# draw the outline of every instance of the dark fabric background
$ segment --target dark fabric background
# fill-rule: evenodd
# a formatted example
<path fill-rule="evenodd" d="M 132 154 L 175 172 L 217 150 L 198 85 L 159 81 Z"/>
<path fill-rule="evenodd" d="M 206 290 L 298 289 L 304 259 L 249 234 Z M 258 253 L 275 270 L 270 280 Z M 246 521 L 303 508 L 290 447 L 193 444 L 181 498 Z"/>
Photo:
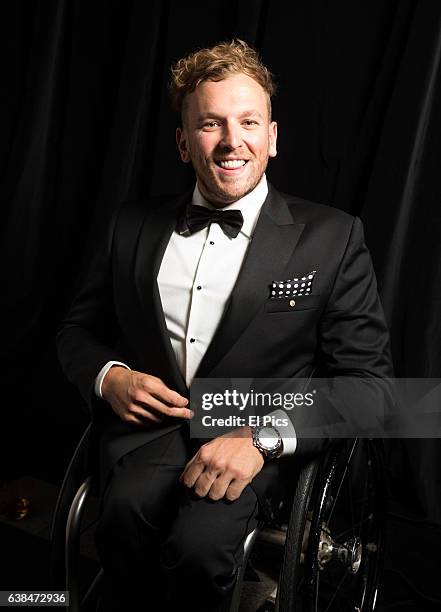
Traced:
<path fill-rule="evenodd" d="M 397 377 L 441 377 L 441 279 L 440 210 L 441 98 L 440 77 L 441 3 L 437 0 L 299 0 L 290 3 L 280 0 L 212 0 L 179 2 L 151 0 L 36 0 L 1 3 L 0 20 L 2 92 L 0 112 L 0 190 L 3 210 L 2 307 L 4 372 L 1 429 L 1 477 L 10 478 L 17 474 L 37 474 L 58 481 L 87 421 L 78 395 L 59 371 L 53 341 L 58 323 L 68 305 L 97 233 L 123 198 L 151 193 L 180 191 L 194 180 L 190 171 L 179 162 L 173 138 L 177 120 L 168 105 L 166 86 L 171 61 L 196 48 L 238 35 L 257 47 L 276 77 L 280 88 L 274 102 L 274 116 L 279 124 L 279 156 L 270 162 L 268 176 L 278 189 L 349 211 L 363 219 L 390 328 Z M 390 473 L 395 496 L 404 514 L 441 524 L 441 445 L 439 440 L 416 440 L 390 443 Z"/>

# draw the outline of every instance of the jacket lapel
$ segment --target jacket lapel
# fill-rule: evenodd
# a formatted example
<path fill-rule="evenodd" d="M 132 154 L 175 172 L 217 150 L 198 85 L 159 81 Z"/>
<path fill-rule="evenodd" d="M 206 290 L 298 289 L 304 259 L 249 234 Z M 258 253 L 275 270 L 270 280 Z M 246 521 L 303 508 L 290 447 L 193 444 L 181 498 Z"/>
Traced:
<path fill-rule="evenodd" d="M 272 280 L 284 279 L 284 270 L 290 259 L 304 228 L 304 224 L 295 223 L 284 197 L 269 184 L 269 192 L 260 215 L 238 279 L 226 307 L 223 318 L 211 343 L 199 366 L 196 377 L 206 377 L 234 345 L 247 326 L 268 297 Z"/>
<path fill-rule="evenodd" d="M 185 393 L 187 389 L 186 384 L 179 369 L 170 340 L 160 297 L 157 277 L 164 253 L 180 214 L 191 197 L 191 191 L 186 193 L 160 205 L 147 213 L 141 229 L 138 244 L 136 249 L 134 270 L 136 287 L 143 311 L 148 320 L 148 326 L 151 336 L 148 341 L 150 345 L 154 347 L 156 371 L 169 372 L 178 392 Z"/>

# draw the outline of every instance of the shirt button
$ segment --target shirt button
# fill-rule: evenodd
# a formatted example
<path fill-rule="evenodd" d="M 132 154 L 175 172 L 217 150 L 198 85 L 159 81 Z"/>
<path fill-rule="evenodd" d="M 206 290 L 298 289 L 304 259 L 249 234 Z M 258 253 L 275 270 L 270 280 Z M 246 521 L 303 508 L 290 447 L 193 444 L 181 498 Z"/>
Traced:
<path fill-rule="evenodd" d="M 296 303 L 294 299 L 290 300 L 289 303 L 290 307 L 295 307 Z"/>
<path fill-rule="evenodd" d="M 214 241 L 210 241 L 210 245 L 214 245 Z"/>
<path fill-rule="evenodd" d="M 195 339 L 194 338 L 190 338 L 190 343 L 194 343 L 195 341 Z"/>
<path fill-rule="evenodd" d="M 197 290 L 201 290 L 202 288 L 199 284 L 197 287 Z"/>

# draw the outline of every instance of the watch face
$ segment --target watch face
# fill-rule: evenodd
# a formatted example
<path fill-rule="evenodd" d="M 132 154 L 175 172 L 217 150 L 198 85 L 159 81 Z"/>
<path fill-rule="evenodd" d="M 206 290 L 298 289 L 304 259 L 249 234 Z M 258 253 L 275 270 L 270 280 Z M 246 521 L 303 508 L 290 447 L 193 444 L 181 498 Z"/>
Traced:
<path fill-rule="evenodd" d="M 259 442 L 266 450 L 271 450 L 277 447 L 280 439 L 276 431 L 271 427 L 263 427 L 259 430 L 258 435 Z"/>

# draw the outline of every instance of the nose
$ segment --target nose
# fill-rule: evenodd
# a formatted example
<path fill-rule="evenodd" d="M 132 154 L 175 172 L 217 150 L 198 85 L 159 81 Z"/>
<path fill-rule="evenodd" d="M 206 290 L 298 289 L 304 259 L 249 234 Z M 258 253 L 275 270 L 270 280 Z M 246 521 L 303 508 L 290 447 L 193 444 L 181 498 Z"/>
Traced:
<path fill-rule="evenodd" d="M 233 150 L 241 146 L 242 142 L 240 131 L 240 126 L 230 123 L 226 123 L 223 128 L 222 139 L 220 143 L 219 143 L 221 147 Z"/>

